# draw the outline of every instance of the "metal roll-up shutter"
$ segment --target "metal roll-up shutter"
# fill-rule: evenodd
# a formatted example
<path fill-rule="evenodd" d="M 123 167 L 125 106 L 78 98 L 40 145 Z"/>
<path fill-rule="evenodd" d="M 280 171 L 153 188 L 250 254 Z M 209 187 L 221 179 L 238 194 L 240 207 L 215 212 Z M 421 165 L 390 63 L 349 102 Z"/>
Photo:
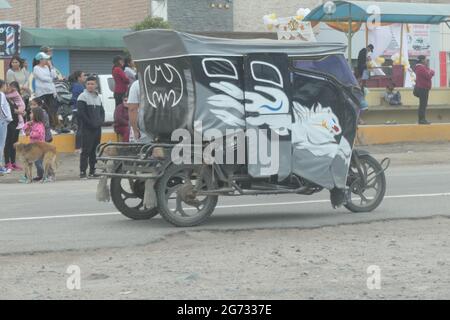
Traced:
<path fill-rule="evenodd" d="M 72 73 L 76 71 L 83 71 L 87 73 L 104 74 L 111 74 L 113 62 L 113 58 L 118 55 L 123 55 L 123 51 L 85 51 L 72 50 L 70 53 L 70 72 Z"/>

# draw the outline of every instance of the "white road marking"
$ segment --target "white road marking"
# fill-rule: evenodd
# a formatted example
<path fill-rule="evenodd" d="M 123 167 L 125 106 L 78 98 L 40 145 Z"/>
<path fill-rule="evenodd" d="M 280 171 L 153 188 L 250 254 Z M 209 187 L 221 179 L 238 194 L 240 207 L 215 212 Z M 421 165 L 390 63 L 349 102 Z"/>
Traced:
<path fill-rule="evenodd" d="M 108 216 L 120 215 L 120 212 L 111 212 L 109 213 L 99 213 L 87 214 L 65 215 L 49 216 L 33 217 L 11 218 L 0 219 L 0 222 L 29 221 L 34 220 L 65 219 L 66 218 L 95 217 Z M 312 200 L 310 201 L 289 202 L 271 203 L 243 204 L 239 205 L 231 205 L 217 206 L 216 209 L 244 208 L 252 207 L 273 206 L 299 205 L 306 204 L 329 203 L 331 200 Z M 403 195 L 385 196 L 385 199 L 397 199 L 418 198 L 441 197 L 450 196 L 450 193 L 435 193 L 431 194 L 423 194 Z"/>

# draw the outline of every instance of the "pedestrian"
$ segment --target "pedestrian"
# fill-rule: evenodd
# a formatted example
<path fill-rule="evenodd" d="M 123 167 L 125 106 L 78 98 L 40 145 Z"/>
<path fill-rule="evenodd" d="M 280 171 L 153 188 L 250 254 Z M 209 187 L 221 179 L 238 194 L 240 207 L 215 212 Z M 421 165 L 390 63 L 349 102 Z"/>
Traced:
<path fill-rule="evenodd" d="M 18 119 L 17 128 L 14 128 L 19 130 L 23 129 L 25 123 L 24 121 L 24 117 L 26 110 L 26 106 L 21 95 L 20 87 L 19 83 L 14 81 L 9 84 L 7 88 L 6 95 L 7 99 L 8 99 L 14 103 L 15 107 L 17 107 L 17 111 L 15 111 L 15 115 L 16 114 Z"/>
<path fill-rule="evenodd" d="M 71 104 L 72 110 L 73 127 L 75 131 L 75 151 L 81 154 L 82 143 L 81 145 L 82 139 L 82 129 L 81 124 L 78 117 L 77 100 L 81 93 L 85 90 L 86 74 L 82 71 L 76 71 L 69 77 L 69 81 L 71 84 L 71 88 L 72 96 L 70 104 Z"/>
<path fill-rule="evenodd" d="M 123 57 L 117 55 L 113 60 L 113 64 L 112 75 L 114 79 L 115 83 L 114 92 L 115 103 L 116 107 L 123 102 L 123 98 L 128 89 L 130 81 L 124 71 L 124 67 L 125 65 Z"/>
<path fill-rule="evenodd" d="M 80 158 L 80 178 L 83 179 L 87 178 L 86 172 L 89 162 L 89 177 L 96 177 L 96 147 L 100 144 L 102 131 L 101 127 L 104 123 L 105 119 L 105 111 L 100 97 L 97 91 L 97 77 L 88 77 L 86 81 L 86 88 L 79 97 L 77 103 L 78 115 L 82 128 L 82 150 Z"/>
<path fill-rule="evenodd" d="M 64 76 L 62 74 L 58 69 L 53 63 L 53 54 L 54 56 L 53 48 L 47 46 L 43 46 L 40 48 L 40 52 L 42 52 L 50 56 L 49 64 L 55 71 L 56 76 L 57 80 L 64 80 Z"/>
<path fill-rule="evenodd" d="M 29 84 L 29 80 L 30 74 L 27 69 L 27 64 L 26 60 L 22 59 L 18 56 L 14 56 L 11 60 L 9 64 L 9 68 L 6 75 L 7 83 L 10 84 L 13 82 L 17 82 L 19 85 L 22 98 L 25 104 L 27 114 L 25 116 L 29 113 L 29 106 L 28 102 L 31 95 L 31 92 Z"/>
<path fill-rule="evenodd" d="M 54 82 L 57 78 L 56 72 L 52 67 L 51 63 L 49 62 L 51 57 L 44 53 L 41 52 L 36 55 L 35 60 L 35 65 L 33 68 L 33 74 L 35 82 L 35 93 L 36 97 L 41 98 L 44 102 L 45 107 L 49 109 L 46 110 L 50 118 L 50 122 L 52 129 L 59 133 L 60 133 L 60 125 L 58 115 L 58 102 L 56 98 L 56 88 Z"/>
<path fill-rule="evenodd" d="M 131 128 L 130 133 L 130 141 L 142 143 L 147 144 L 153 142 L 153 137 L 149 135 L 145 132 L 144 111 L 140 103 L 140 81 L 141 80 L 137 79 L 130 88 L 128 96 L 128 102 L 127 102 L 129 114 L 129 123 Z"/>
<path fill-rule="evenodd" d="M 128 143 L 129 142 L 130 134 L 129 117 L 128 110 L 128 97 L 126 93 L 123 103 L 118 106 L 115 111 L 114 116 L 114 130 L 119 136 L 119 141 Z"/>
<path fill-rule="evenodd" d="M 418 57 L 418 62 L 415 67 L 416 80 L 416 84 L 414 90 L 414 95 L 419 98 L 420 103 L 419 107 L 418 118 L 418 123 L 427 125 L 431 123 L 426 120 L 426 110 L 428 105 L 429 93 L 432 87 L 432 79 L 435 75 L 435 71 L 429 68 L 429 60 L 424 56 L 422 55 Z"/>
<path fill-rule="evenodd" d="M 129 56 L 125 58 L 124 63 L 124 71 L 127 76 L 127 77 L 129 80 L 129 86 L 136 81 L 137 71 L 136 73 L 136 68 L 134 62 L 131 58 L 130 56 Z"/>
<path fill-rule="evenodd" d="M 401 99 L 401 95 L 399 91 L 395 92 L 395 87 L 393 83 L 390 83 L 386 88 L 386 90 L 384 94 L 384 98 L 385 102 L 392 106 L 398 106 L 402 105 Z"/>
<path fill-rule="evenodd" d="M 39 98 L 33 98 L 35 99 L 31 100 L 30 105 L 31 110 L 35 109 L 36 108 L 42 108 L 44 112 L 44 116 L 45 136 L 45 142 L 50 143 L 54 140 L 52 135 L 50 123 L 48 113 L 44 110 L 47 109 L 44 104 L 44 101 Z"/>
<path fill-rule="evenodd" d="M 16 152 L 14 144 L 18 142 L 20 132 L 24 127 L 25 104 L 20 95 L 20 90 L 18 82 L 12 82 L 8 87 L 6 95 L 10 106 L 13 121 L 8 124 L 7 136 L 4 151 L 4 153 L 6 168 L 13 171 L 19 171 L 23 169 L 16 164 Z"/>
<path fill-rule="evenodd" d="M 363 80 L 364 82 L 369 79 L 368 61 L 368 57 L 370 57 L 374 50 L 374 45 L 370 44 L 365 48 L 361 49 L 358 55 L 358 59 L 356 71 L 356 78 L 359 79 Z"/>
<path fill-rule="evenodd" d="M 44 110 L 39 107 L 31 109 L 31 121 L 26 123 L 24 127 L 25 134 L 30 138 L 30 143 L 45 142 L 45 133 L 44 114 Z M 37 176 L 31 180 L 35 181 L 42 181 L 44 177 L 43 159 L 40 159 L 35 162 L 37 172 Z M 28 183 L 29 179 L 26 176 L 22 176 L 18 182 L 24 183 Z"/>
<path fill-rule="evenodd" d="M 5 169 L 4 154 L 4 150 L 7 136 L 8 124 L 13 121 L 10 106 L 7 100 L 5 92 L 6 92 L 6 82 L 0 79 L 0 175 L 8 174 L 12 171 L 6 168 Z"/>

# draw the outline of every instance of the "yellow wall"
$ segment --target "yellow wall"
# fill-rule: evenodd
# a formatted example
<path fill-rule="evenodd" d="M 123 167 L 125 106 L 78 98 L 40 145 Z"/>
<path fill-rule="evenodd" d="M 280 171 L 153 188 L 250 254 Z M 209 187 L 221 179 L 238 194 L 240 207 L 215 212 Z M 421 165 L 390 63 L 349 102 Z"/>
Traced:
<path fill-rule="evenodd" d="M 62 135 L 54 136 L 54 140 L 53 140 L 52 144 L 56 146 L 59 153 L 73 153 L 75 150 L 75 136 L 71 134 L 64 134 L 66 135 Z M 101 141 L 102 143 L 111 142 L 116 142 L 118 141 L 117 136 L 115 133 L 106 133 L 102 135 L 102 139 Z M 23 143 L 27 143 L 29 141 L 27 137 L 21 136 L 23 137 L 20 137 L 19 141 Z"/>
<path fill-rule="evenodd" d="M 383 144 L 410 142 L 427 142 L 450 141 L 450 124 L 444 124 L 422 125 L 413 124 L 411 125 L 372 125 L 359 127 L 357 137 L 357 144 L 362 145 Z M 55 136 L 53 143 L 57 148 L 58 152 L 63 153 L 74 153 L 75 139 L 74 135 L 67 134 L 63 135 Z M 118 142 L 116 133 L 105 133 L 102 137 L 102 143 L 109 142 Z M 20 137 L 20 142 L 24 143 L 28 142 L 28 138 Z"/>
<path fill-rule="evenodd" d="M 429 105 L 439 105 L 450 106 L 450 88 L 433 88 L 430 92 Z M 366 99 L 370 106 L 378 106 L 382 104 L 382 96 L 386 90 L 382 88 L 371 89 L 369 88 L 370 91 Z M 419 105 L 419 99 L 413 95 L 413 90 L 411 89 L 401 88 L 403 89 L 397 89 L 401 93 L 403 105 L 408 106 L 412 106 Z"/>
<path fill-rule="evenodd" d="M 4 64 L 5 66 L 5 61 L 0 59 L 0 79 L 5 80 L 5 71 Z"/>
<path fill-rule="evenodd" d="M 450 141 L 450 124 L 444 124 L 422 125 L 412 124 L 414 125 L 393 125 L 389 126 L 383 125 L 363 126 L 358 129 L 358 136 L 357 143 L 366 145 L 377 144 L 402 143 L 405 142 L 435 142 Z"/>

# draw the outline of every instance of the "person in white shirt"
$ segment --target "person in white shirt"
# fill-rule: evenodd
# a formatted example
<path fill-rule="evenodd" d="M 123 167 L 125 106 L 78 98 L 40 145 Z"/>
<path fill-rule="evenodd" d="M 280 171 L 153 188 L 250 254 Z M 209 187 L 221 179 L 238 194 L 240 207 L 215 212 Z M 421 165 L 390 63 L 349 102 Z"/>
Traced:
<path fill-rule="evenodd" d="M 144 112 L 142 108 L 140 108 L 140 81 L 136 80 L 130 88 L 128 98 L 128 107 L 129 117 L 131 132 L 130 141 L 135 140 L 133 141 L 144 143 L 150 143 L 151 139 L 145 133 L 145 128 L 143 116 Z"/>
<path fill-rule="evenodd" d="M 12 117 L 10 106 L 6 98 L 5 92 L 6 88 L 6 83 L 2 80 L 0 80 L 0 176 L 12 172 L 4 167 L 5 164 L 3 158 L 4 154 L 4 149 L 6 141 L 8 124 L 13 120 Z"/>
<path fill-rule="evenodd" d="M 41 52 L 36 55 L 35 60 L 35 64 L 33 68 L 33 75 L 35 83 L 35 96 L 40 99 L 44 101 L 44 108 L 49 115 L 50 120 L 50 124 L 53 130 L 59 130 L 60 126 L 59 119 L 57 114 L 58 108 L 58 102 L 56 98 L 56 88 L 54 82 L 57 78 L 57 74 L 55 70 L 52 66 L 50 62 L 51 57 L 43 52 Z"/>

